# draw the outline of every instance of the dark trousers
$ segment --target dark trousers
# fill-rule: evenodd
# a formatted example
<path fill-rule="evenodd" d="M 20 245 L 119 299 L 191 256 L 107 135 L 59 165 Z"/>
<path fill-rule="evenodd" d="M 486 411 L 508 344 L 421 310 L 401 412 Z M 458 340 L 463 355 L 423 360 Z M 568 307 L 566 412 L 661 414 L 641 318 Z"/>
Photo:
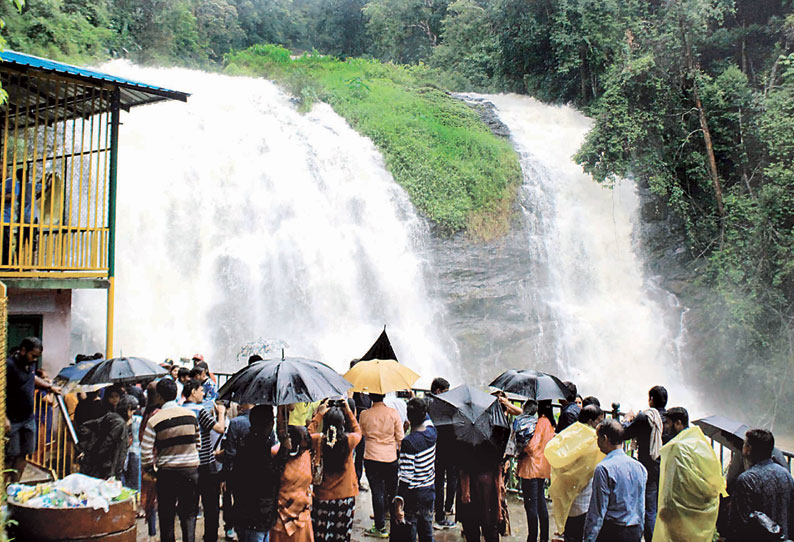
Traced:
<path fill-rule="evenodd" d="M 539 533 L 541 542 L 546 542 L 549 538 L 549 517 L 544 492 L 544 479 L 540 478 L 526 479 L 521 478 L 521 488 L 528 525 L 528 542 L 537 542 Z"/>
<path fill-rule="evenodd" d="M 597 542 L 640 542 L 643 532 L 639 525 L 625 526 L 609 521 L 604 522 L 597 538 Z"/>
<path fill-rule="evenodd" d="M 463 534 L 466 542 L 480 542 L 482 536 L 486 542 L 498 542 L 499 538 L 498 525 L 482 525 L 476 522 L 468 522 L 464 519 L 463 524 Z"/>
<path fill-rule="evenodd" d="M 397 461 L 388 463 L 369 460 L 365 460 L 365 466 L 370 486 L 376 528 L 381 529 L 385 528 L 385 513 L 393 498 L 396 492 L 397 482 L 398 465 Z"/>
<path fill-rule="evenodd" d="M 453 466 L 448 458 L 440 458 L 437 454 L 435 465 L 435 518 L 438 523 L 445 519 L 445 511 L 451 511 L 453 507 L 457 486 L 457 469 Z M 446 483 L 446 499 L 445 496 L 445 481 Z"/>
<path fill-rule="evenodd" d="M 569 516 L 565 524 L 564 531 L 564 542 L 582 542 L 584 535 L 584 529 L 586 517 L 586 514 L 582 514 L 578 516 Z"/>
<path fill-rule="evenodd" d="M 206 465 L 201 465 L 198 470 L 198 484 L 204 516 L 204 531 L 203 542 L 217 542 L 218 537 L 219 521 L 220 477 L 220 473 L 214 472 L 213 467 Z"/>
<path fill-rule="evenodd" d="M 653 479 L 649 476 L 646 484 L 645 499 L 645 514 L 644 537 L 646 542 L 652 542 L 653 534 L 657 512 L 658 498 L 658 479 Z"/>
<path fill-rule="evenodd" d="M 364 469 L 365 437 L 362 436 L 361 440 L 355 449 L 354 462 L 357 479 L 360 484 Z"/>
<path fill-rule="evenodd" d="M 234 528 L 233 509 L 233 494 L 228 482 L 226 488 L 222 493 L 222 504 L 224 527 L 226 531 L 230 530 Z"/>
<path fill-rule="evenodd" d="M 415 498 L 411 496 L 406 497 L 405 519 L 407 523 L 411 525 L 410 542 L 416 542 L 418 537 L 418 542 L 433 542 L 433 519 L 434 499 L 432 495 L 420 495 Z"/>
<path fill-rule="evenodd" d="M 158 497 L 158 516 L 161 534 L 161 542 L 175 542 L 174 523 L 177 512 L 179 516 L 183 542 L 195 542 L 195 530 L 198 501 L 198 473 L 196 469 L 160 469 L 157 475 L 156 486 Z"/>

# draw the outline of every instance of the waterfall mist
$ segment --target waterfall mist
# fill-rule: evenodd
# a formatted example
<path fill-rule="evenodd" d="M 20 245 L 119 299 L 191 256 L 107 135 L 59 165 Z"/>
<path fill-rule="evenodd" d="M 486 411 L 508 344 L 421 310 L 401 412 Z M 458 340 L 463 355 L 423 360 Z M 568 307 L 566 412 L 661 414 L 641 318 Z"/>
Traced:
<path fill-rule="evenodd" d="M 288 98 L 269 81 L 182 70 L 143 68 L 115 62 L 103 67 L 105 71 L 193 93 L 187 104 L 170 102 L 137 108 L 121 116 L 116 263 L 115 353 L 146 356 L 155 360 L 204 353 L 214 370 L 234 371 L 237 352 L 243 343 L 258 337 L 279 338 L 291 345 L 288 354 L 322 359 L 342 371 L 350 359 L 364 354 L 385 325 L 401 360 L 424 375 L 448 369 L 457 352 L 441 326 L 441 306 L 433 302 L 426 289 L 427 265 L 420 254 L 429 237 L 426 226 L 416 215 L 406 194 L 392 179 L 372 143 L 355 132 L 325 104 L 316 105 L 310 113 L 300 115 Z M 74 296 L 74 352 L 101 350 L 104 339 L 104 292 L 79 292 Z"/>

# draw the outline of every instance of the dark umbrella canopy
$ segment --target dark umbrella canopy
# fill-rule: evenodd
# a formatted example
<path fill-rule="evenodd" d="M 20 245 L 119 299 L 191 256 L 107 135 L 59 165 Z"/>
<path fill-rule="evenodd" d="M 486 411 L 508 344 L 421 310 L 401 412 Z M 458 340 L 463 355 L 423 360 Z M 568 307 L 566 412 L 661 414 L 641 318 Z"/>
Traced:
<path fill-rule="evenodd" d="M 219 398 L 240 403 L 274 405 L 278 406 L 302 402 L 314 402 L 325 398 L 346 396 L 346 391 L 353 386 L 328 365 L 318 361 L 293 357 L 288 357 L 283 359 L 269 359 L 256 362 L 243 368 L 233 375 L 219 390 Z"/>
<path fill-rule="evenodd" d="M 90 391 L 94 391 L 103 387 L 111 385 L 111 383 L 107 382 L 91 385 L 81 385 L 80 382 L 89 370 L 102 361 L 99 359 L 90 359 L 77 362 L 61 369 L 54 379 L 54 382 L 62 388 L 62 394 L 66 394 L 78 391 L 85 392 Z"/>
<path fill-rule="evenodd" d="M 367 352 L 360 359 L 360 361 L 365 361 L 377 359 L 386 360 L 393 360 L 398 361 L 395 353 L 386 332 L 385 327 L 383 331 L 375 342 Z"/>
<path fill-rule="evenodd" d="M 713 415 L 694 421 L 693 424 L 699 426 L 705 435 L 735 451 L 741 451 L 746 433 L 751 428 L 745 424 L 723 416 L 717 415 Z"/>
<path fill-rule="evenodd" d="M 94 359 L 84 360 L 62 368 L 56 376 L 55 379 L 62 382 L 79 382 L 88 372 L 92 368 L 102 360 Z"/>
<path fill-rule="evenodd" d="M 523 396 L 537 401 L 566 399 L 566 389 L 561 380 L 555 376 L 548 374 L 528 369 L 526 370 L 508 370 L 497 377 L 490 386 L 501 390 Z"/>
<path fill-rule="evenodd" d="M 80 385 L 110 383 L 127 383 L 134 382 L 148 378 L 154 378 L 166 375 L 167 371 L 154 362 L 143 358 L 131 357 L 121 357 L 101 361 L 88 371 L 80 381 Z"/>
<path fill-rule="evenodd" d="M 435 396 L 430 406 L 430 416 L 436 426 L 450 425 L 457 439 L 468 444 L 477 445 L 491 440 L 496 427 L 509 428 L 507 419 L 499 403 L 495 397 L 467 385 L 463 385 L 441 394 Z"/>

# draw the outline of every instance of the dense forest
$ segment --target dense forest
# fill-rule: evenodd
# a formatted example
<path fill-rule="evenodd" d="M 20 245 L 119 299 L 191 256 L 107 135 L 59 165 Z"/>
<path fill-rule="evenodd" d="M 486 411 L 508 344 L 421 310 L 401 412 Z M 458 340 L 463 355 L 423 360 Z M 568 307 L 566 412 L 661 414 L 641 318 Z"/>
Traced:
<path fill-rule="evenodd" d="M 794 390 L 788 386 L 794 360 L 794 20 L 792 0 L 371 0 L 30 0 L 19 10 L 11 1 L 0 4 L 0 15 L 6 23 L 3 33 L 9 47 L 51 57 L 73 59 L 124 57 L 140 62 L 222 69 L 253 45 L 277 44 L 297 53 L 310 51 L 339 58 L 364 57 L 389 63 L 423 66 L 439 89 L 521 92 L 549 102 L 574 104 L 594 118 L 594 128 L 575 159 L 598 181 L 608 186 L 616 177 L 629 177 L 648 187 L 679 236 L 666 248 L 690 274 L 679 292 L 694 310 L 692 317 L 698 360 L 687 374 L 719 397 L 746 397 L 768 423 L 794 424 L 778 407 L 794 401 Z"/>

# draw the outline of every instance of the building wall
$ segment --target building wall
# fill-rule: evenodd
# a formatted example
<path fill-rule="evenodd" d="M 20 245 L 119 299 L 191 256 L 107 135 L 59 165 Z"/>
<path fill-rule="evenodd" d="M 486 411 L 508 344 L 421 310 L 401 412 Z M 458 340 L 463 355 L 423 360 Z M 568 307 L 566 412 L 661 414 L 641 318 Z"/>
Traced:
<path fill-rule="evenodd" d="M 44 347 L 42 358 L 42 366 L 51 378 L 62 368 L 70 363 L 71 321 L 71 307 L 72 291 L 67 289 L 61 290 L 50 289 L 32 290 L 9 289 L 8 298 L 8 316 L 19 315 L 42 315 L 42 339 Z M 9 345 L 10 349 L 18 345 Z"/>

